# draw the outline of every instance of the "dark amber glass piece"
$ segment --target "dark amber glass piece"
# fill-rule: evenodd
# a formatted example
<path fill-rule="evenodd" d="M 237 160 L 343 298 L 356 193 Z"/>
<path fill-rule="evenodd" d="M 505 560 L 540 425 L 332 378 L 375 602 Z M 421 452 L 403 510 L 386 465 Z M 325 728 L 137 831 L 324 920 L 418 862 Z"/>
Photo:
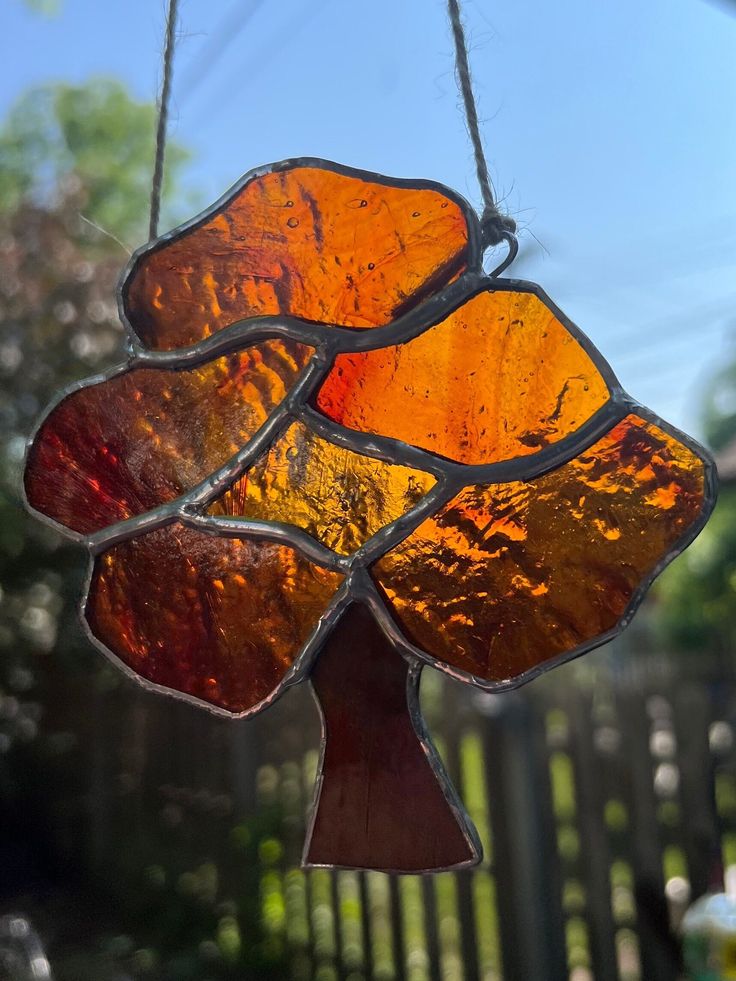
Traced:
<path fill-rule="evenodd" d="M 257 541 L 219 537 L 174 524 L 110 548 L 96 559 L 85 613 L 93 635 L 138 675 L 154 683 L 203 700 L 236 714 L 258 705 L 277 688 L 317 624 L 343 577 L 313 564 L 289 547 Z"/>
<path fill-rule="evenodd" d="M 133 369 L 100 384 L 82 388 L 65 397 L 43 423 L 30 450 L 25 479 L 28 500 L 34 508 L 75 531 L 87 533 L 144 512 L 193 487 L 240 450 L 282 400 L 311 355 L 313 349 L 290 340 L 270 340 L 190 370 Z"/>
<path fill-rule="evenodd" d="M 468 487 L 377 563 L 373 572 L 404 632 L 418 647 L 449 665 L 488 681 L 515 679 L 544 662 L 589 643 L 615 628 L 637 590 L 700 517 L 704 506 L 704 470 L 702 460 L 681 443 L 652 424 L 631 414 L 592 447 L 558 469 L 536 480 Z"/>
<path fill-rule="evenodd" d="M 431 768 L 407 708 L 407 664 L 382 634 L 368 610 L 356 605 L 348 610 L 332 633 L 312 673 L 312 683 L 323 712 L 326 737 L 322 770 L 322 781 L 311 837 L 306 850 L 306 862 L 315 865 L 331 865 L 405 872 L 426 871 L 473 863 L 478 856 L 449 805 L 436 772 Z"/>
<path fill-rule="evenodd" d="M 255 316 L 284 314 L 335 325 L 366 328 L 389 323 L 410 297 L 416 300 L 424 288 L 436 289 L 459 273 L 467 262 L 468 230 L 462 207 L 437 190 L 376 181 L 314 166 L 296 166 L 252 178 L 214 213 L 138 258 L 124 291 L 125 310 L 132 327 L 147 346 L 165 349 L 191 344 L 239 320 Z"/>
<path fill-rule="evenodd" d="M 491 463 L 530 454 L 578 430 L 609 398 L 608 387 L 584 348 L 535 294 L 504 290 L 492 290 L 478 294 L 437 325 L 407 343 L 366 352 L 341 354 L 317 395 L 317 406 L 329 419 L 355 430 L 394 438 L 465 464 Z"/>
<path fill-rule="evenodd" d="M 316 435 L 300 422 L 296 422 L 227 492 L 210 506 L 209 513 L 217 515 L 237 515 L 252 519 L 290 523 L 302 528 L 327 547 L 345 555 L 353 552 L 375 533 L 413 507 L 435 483 L 435 479 L 424 472 L 370 458 L 336 445 Z"/>

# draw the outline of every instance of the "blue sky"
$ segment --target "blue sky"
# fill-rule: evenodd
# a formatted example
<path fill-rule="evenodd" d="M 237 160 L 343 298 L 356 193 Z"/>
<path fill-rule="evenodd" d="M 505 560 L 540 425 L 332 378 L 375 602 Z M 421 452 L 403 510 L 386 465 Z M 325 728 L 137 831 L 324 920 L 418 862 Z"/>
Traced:
<path fill-rule="evenodd" d="M 464 0 L 472 60 L 489 159 L 497 189 L 520 224 L 523 257 L 515 273 L 537 280 L 602 349 L 630 392 L 676 424 L 697 432 L 698 397 L 711 372 L 727 359 L 736 320 L 736 8 L 694 0 L 534 0 Z M 395 176 L 436 178 L 478 201 L 471 154 L 458 104 L 452 68 L 452 47 L 442 0 L 181 0 L 182 32 L 175 68 L 172 135 L 195 152 L 187 178 L 206 202 L 218 196 L 246 169 L 285 157 L 312 154 Z M 0 114 L 29 86 L 56 79 L 80 81 L 99 73 L 119 76 L 139 98 L 153 98 L 158 80 L 164 16 L 164 0 L 61 0 L 61 13 L 49 19 L 30 13 L 19 0 L 3 0 L 1 53 Z"/>

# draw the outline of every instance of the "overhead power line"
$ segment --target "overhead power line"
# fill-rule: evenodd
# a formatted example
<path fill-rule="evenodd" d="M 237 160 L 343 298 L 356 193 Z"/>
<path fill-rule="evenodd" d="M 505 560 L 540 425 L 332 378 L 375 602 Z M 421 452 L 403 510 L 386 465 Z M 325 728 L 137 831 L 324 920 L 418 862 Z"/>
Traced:
<path fill-rule="evenodd" d="M 266 0 L 252 0 L 245 2 L 238 0 L 221 22 L 219 27 L 210 35 L 196 59 L 188 68 L 183 76 L 178 95 L 179 103 L 190 96 L 193 92 L 208 75 L 208 71 L 216 61 L 220 60 L 227 49 L 233 43 L 263 5 Z"/>

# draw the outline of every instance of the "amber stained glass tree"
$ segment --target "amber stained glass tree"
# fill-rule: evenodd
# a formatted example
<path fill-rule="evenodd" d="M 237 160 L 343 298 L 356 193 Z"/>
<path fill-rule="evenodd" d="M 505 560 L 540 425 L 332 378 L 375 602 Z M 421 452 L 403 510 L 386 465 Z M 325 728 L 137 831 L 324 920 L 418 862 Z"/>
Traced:
<path fill-rule="evenodd" d="M 84 614 L 91 638 L 105 653 L 143 683 L 231 716 L 251 716 L 309 674 L 323 713 L 325 741 L 305 862 L 311 864 L 416 871 L 471 865 L 481 848 L 425 732 L 418 706 L 419 674 L 426 663 L 487 691 L 505 690 L 608 640 L 625 626 L 654 576 L 700 531 L 714 502 L 714 469 L 704 450 L 629 398 L 602 357 L 535 284 L 484 274 L 479 220 L 459 195 L 431 182 L 391 180 L 315 159 L 285 162 L 251 172 L 205 214 L 136 252 L 121 282 L 120 311 L 131 340 L 127 363 L 65 392 L 42 421 L 29 447 L 25 484 L 29 506 L 89 549 L 93 558 Z"/>

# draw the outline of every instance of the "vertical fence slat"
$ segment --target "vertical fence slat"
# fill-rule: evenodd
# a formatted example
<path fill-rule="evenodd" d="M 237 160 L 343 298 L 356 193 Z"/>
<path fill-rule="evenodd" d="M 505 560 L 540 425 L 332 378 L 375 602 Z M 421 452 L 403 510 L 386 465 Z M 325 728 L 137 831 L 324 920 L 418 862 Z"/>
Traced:
<path fill-rule="evenodd" d="M 541 896 L 544 907 L 544 930 L 543 941 L 548 957 L 546 981 L 564 981 L 568 978 L 564 915 L 562 905 L 562 875 L 555 833 L 555 819 L 553 806 L 545 723 L 545 706 L 536 699 L 531 700 L 532 711 L 527 727 L 533 764 L 533 777 L 536 794 L 535 804 L 537 839 L 536 850 L 539 866 L 538 873 L 541 885 Z"/>
<path fill-rule="evenodd" d="M 465 981 L 479 981 L 478 948 L 475 927 L 475 918 L 472 889 L 473 872 L 467 871 L 461 871 L 456 874 L 458 894 L 458 912 L 461 929 L 461 946 L 463 963 L 465 970 Z"/>
<path fill-rule="evenodd" d="M 505 980 L 565 981 L 568 974 L 563 893 L 571 903 L 567 916 L 584 932 L 576 910 L 585 906 L 594 981 L 618 981 L 617 938 L 636 951 L 629 930 L 636 930 L 642 981 L 674 981 L 677 975 L 678 943 L 667 926 L 664 864 L 670 876 L 689 875 L 693 898 L 707 889 L 720 842 L 709 726 L 725 716 L 733 682 L 720 678 L 718 716 L 708 677 L 683 679 L 653 670 L 634 684 L 602 673 L 603 694 L 593 707 L 589 684 L 563 686 L 548 679 L 523 692 L 485 699 L 453 687 L 435 724 L 453 782 L 462 790 L 471 770 L 478 797 L 469 799 L 481 825 L 491 819 L 491 869 L 461 872 L 440 881 L 426 875 L 415 881 L 409 910 L 400 880 L 392 877 L 377 882 L 358 872 L 346 903 L 337 877 L 303 875 L 310 916 L 290 949 L 303 968 L 337 977 L 405 981 L 412 972 L 433 981 L 462 975 L 465 981 L 484 981 L 495 974 L 495 942 L 498 933 Z M 86 773 L 87 791 L 96 790 L 90 830 L 97 854 L 110 854 L 122 825 L 130 830 L 128 844 L 161 822 L 161 807 L 182 808 L 190 820 L 171 831 L 171 856 L 180 867 L 209 860 L 226 863 L 226 818 L 214 820 L 215 797 L 234 797 L 237 816 L 249 816 L 257 807 L 254 790 L 258 766 L 278 767 L 284 788 L 284 877 L 294 872 L 304 831 L 303 813 L 312 788 L 302 784 L 304 753 L 312 753 L 318 734 L 299 704 L 282 713 L 280 724 L 220 724 L 188 707 L 136 693 L 99 698 L 98 715 L 113 716 L 114 726 L 98 724 L 102 755 Z M 550 780 L 550 760 L 563 755 L 574 779 L 577 809 L 558 820 Z M 545 718 L 556 713 L 573 723 L 559 748 L 552 752 L 545 736 Z M 563 830 L 579 832 L 580 850 L 558 851 L 556 833 L 561 819 Z M 736 826 L 736 806 L 721 793 L 724 825 Z M 718 750 L 720 770 L 730 779 L 733 766 L 728 748 Z M 120 731 L 137 733 L 140 739 L 120 752 Z M 479 968 L 479 938 L 492 947 Z M 636 915 L 631 912 L 629 877 L 633 875 Z M 315 899 L 326 906 L 314 922 Z M 332 914 L 334 939 L 327 925 L 323 912 Z M 118 768 L 128 794 L 119 795 Z M 618 898 L 611 904 L 612 872 Z M 666 782 L 679 772 L 680 787 Z M 343 932 L 344 916 L 350 916 L 350 931 Z M 491 941 L 483 930 L 493 921 Z"/>
<path fill-rule="evenodd" d="M 389 880 L 391 907 L 393 954 L 394 958 L 396 981 L 406 981 L 406 951 L 403 918 L 398 876 L 392 875 Z"/>
<path fill-rule="evenodd" d="M 438 932 L 436 899 L 434 883 L 430 875 L 423 875 L 422 880 L 422 890 L 425 912 L 425 930 L 429 968 L 430 981 L 442 981 L 440 969 L 440 956 Z"/>
<path fill-rule="evenodd" d="M 618 690 L 616 706 L 621 737 L 621 749 L 623 760 L 624 794 L 630 821 L 630 843 L 637 916 L 636 929 L 638 935 L 642 974 L 645 981 L 673 981 L 678 971 L 678 955 L 673 948 L 666 919 L 662 915 L 666 908 L 662 859 L 662 842 L 657 816 L 657 801 L 654 789 L 652 761 L 649 748 L 649 726 L 645 700 L 636 690 Z"/>
<path fill-rule="evenodd" d="M 548 927 L 545 873 L 549 828 L 541 826 L 539 818 L 539 761 L 535 754 L 529 698 L 520 694 L 512 693 L 501 698 L 499 711 L 489 715 L 484 724 L 484 745 L 494 850 L 494 869 L 497 878 L 498 918 L 504 976 L 508 978 L 565 978 L 557 949 L 550 952 L 548 940 L 553 931 Z"/>
<path fill-rule="evenodd" d="M 365 976 L 368 980 L 373 978 L 372 935 L 370 923 L 369 897 L 368 893 L 366 873 L 360 871 L 359 876 L 359 891 L 361 911 L 361 922 L 365 972 Z"/>
<path fill-rule="evenodd" d="M 714 774 L 708 739 L 711 709 L 707 686 L 689 683 L 678 688 L 674 693 L 675 725 L 677 735 L 679 768 L 683 814 L 684 844 L 693 899 L 708 891 L 714 858 L 718 852 L 718 829 L 714 793 Z"/>
<path fill-rule="evenodd" d="M 346 976 L 346 970 L 344 965 L 342 919 L 341 905 L 338 884 L 338 872 L 333 870 L 330 874 L 330 892 L 333 911 L 334 935 L 334 959 L 337 971 L 337 976 L 339 981 L 343 981 Z"/>
<path fill-rule="evenodd" d="M 607 831 L 604 822 L 600 775 L 601 760 L 596 758 L 591 717 L 592 707 L 590 699 L 579 692 L 570 706 L 570 716 L 574 721 L 574 735 L 572 746 L 577 794 L 577 824 L 581 832 L 582 864 L 586 879 L 586 904 L 593 972 L 596 981 L 618 981 L 617 954 L 615 940 L 615 927 L 611 906 L 611 884 L 610 880 L 611 860 Z"/>
<path fill-rule="evenodd" d="M 475 927 L 475 919 L 472 890 L 472 871 L 461 871 L 456 874 L 458 915 L 460 922 L 461 936 L 460 941 L 466 981 L 479 981 L 477 950 L 478 946 Z M 457 788 L 462 788 L 461 744 L 462 728 L 458 723 L 462 720 L 464 704 L 457 691 L 453 687 L 454 700 L 448 706 L 449 712 L 444 734 L 444 741 L 446 749 L 446 765 L 449 777 Z"/>

